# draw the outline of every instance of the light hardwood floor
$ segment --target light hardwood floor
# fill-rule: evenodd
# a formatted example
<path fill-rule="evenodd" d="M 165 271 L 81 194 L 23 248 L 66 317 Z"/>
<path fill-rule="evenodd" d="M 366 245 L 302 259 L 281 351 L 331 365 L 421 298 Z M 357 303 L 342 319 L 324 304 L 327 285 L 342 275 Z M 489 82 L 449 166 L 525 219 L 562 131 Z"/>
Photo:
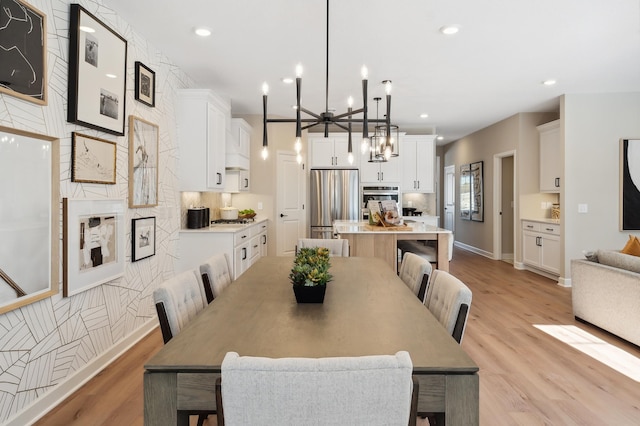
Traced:
<path fill-rule="evenodd" d="M 639 358 L 640 348 L 612 336 L 592 326 L 576 322 L 572 315 L 570 289 L 560 287 L 553 281 L 529 272 L 515 270 L 511 264 L 491 260 L 456 248 L 449 270 L 472 288 L 473 300 L 462 346 L 480 367 L 480 416 L 482 425 L 604 425 L 628 426 L 640 424 L 640 384 L 581 352 L 535 328 L 533 324 L 574 325 Z M 36 425 L 143 425 L 142 377 L 144 361 L 163 346 L 160 331 L 156 330 L 41 420 Z M 205 424 L 216 425 L 215 418 Z M 191 425 L 197 421 L 193 416 Z"/>

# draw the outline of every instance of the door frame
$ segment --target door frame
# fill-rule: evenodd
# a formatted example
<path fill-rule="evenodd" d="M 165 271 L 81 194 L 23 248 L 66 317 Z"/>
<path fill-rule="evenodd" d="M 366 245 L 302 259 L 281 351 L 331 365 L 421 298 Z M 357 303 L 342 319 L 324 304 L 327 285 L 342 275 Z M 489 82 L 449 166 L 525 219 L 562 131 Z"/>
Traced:
<path fill-rule="evenodd" d="M 516 243 L 517 239 L 517 221 L 519 208 L 516 196 L 518 186 L 517 179 L 517 159 L 515 150 L 511 150 L 493 155 L 493 170 L 494 174 L 493 185 L 493 259 L 498 260 L 502 260 L 502 217 L 501 213 L 502 207 L 502 159 L 508 157 L 513 157 L 513 177 L 514 181 L 513 188 L 513 196 L 514 204 L 513 213 L 514 217 L 513 224 L 513 232 L 514 262 L 519 250 Z"/>
<path fill-rule="evenodd" d="M 455 227 L 456 215 L 455 211 L 456 201 L 456 182 L 455 177 L 456 165 L 449 165 L 444 167 L 443 180 L 443 192 L 442 200 L 443 208 L 442 212 L 443 214 L 443 219 L 441 223 L 441 227 L 446 229 L 446 214 L 445 210 L 447 206 L 446 204 L 447 198 L 447 194 L 449 183 L 447 176 L 449 171 L 452 171 L 453 176 L 454 176 L 451 190 L 453 193 L 453 208 L 454 210 L 452 214 L 451 227 L 450 231 L 455 234 Z"/>

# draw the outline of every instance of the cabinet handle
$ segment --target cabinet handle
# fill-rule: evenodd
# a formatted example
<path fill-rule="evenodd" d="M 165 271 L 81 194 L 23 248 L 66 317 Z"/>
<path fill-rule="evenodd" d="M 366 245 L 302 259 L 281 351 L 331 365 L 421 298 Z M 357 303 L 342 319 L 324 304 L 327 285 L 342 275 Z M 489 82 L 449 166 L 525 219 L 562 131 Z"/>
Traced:
<path fill-rule="evenodd" d="M 533 225 L 526 225 L 527 228 L 532 229 L 533 227 Z"/>
<path fill-rule="evenodd" d="M 242 234 L 241 239 L 243 239 L 247 238 L 247 235 L 243 235 Z"/>
<path fill-rule="evenodd" d="M 384 173 L 382 172 L 380 172 L 382 182 L 384 179 Z"/>
<path fill-rule="evenodd" d="M 247 252 L 246 248 L 243 247 L 242 250 L 243 255 L 242 260 L 246 260 L 247 256 Z"/>
<path fill-rule="evenodd" d="M 417 189 L 421 188 L 420 187 L 420 181 L 417 181 Z"/>
<path fill-rule="evenodd" d="M 558 177 L 556 178 L 555 179 L 555 187 L 558 188 L 560 187 L 560 178 Z"/>
<path fill-rule="evenodd" d="M 255 249 L 256 249 L 260 246 L 257 244 L 252 247 Z"/>
<path fill-rule="evenodd" d="M 249 184 L 248 182 L 248 178 L 245 178 L 244 180 L 245 182 L 244 187 L 247 188 L 248 188 Z"/>
<path fill-rule="evenodd" d="M 545 228 L 546 231 L 552 232 L 555 230 L 552 228 Z"/>
<path fill-rule="evenodd" d="M 217 177 L 218 177 L 217 184 L 217 185 L 221 185 L 222 183 L 222 174 L 220 173 L 216 173 Z"/>
<path fill-rule="evenodd" d="M 267 239 L 266 235 L 263 235 L 263 243 L 261 244 L 265 245 L 267 241 Z"/>
<path fill-rule="evenodd" d="M 536 237 L 536 245 L 538 246 L 542 246 L 541 239 L 541 237 Z"/>

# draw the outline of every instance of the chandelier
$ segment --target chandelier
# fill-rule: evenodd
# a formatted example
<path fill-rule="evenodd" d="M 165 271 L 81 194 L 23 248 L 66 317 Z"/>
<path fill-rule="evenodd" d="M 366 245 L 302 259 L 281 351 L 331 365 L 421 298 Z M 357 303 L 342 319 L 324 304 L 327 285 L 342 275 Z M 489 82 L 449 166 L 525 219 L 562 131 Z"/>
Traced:
<path fill-rule="evenodd" d="M 391 80 L 383 80 L 386 96 L 386 115 L 384 119 L 368 119 L 367 110 L 368 69 L 364 65 L 361 70 L 363 107 L 353 110 L 353 98 L 349 96 L 347 112 L 335 114 L 328 108 L 329 78 L 329 0 L 327 0 L 326 15 L 326 73 L 325 112 L 315 113 L 305 108 L 301 104 L 302 64 L 297 64 L 296 69 L 296 118 L 267 118 L 267 99 L 269 88 L 266 82 L 262 85 L 263 97 L 263 141 L 262 158 L 266 159 L 268 155 L 268 138 L 267 123 L 296 123 L 296 131 L 294 148 L 297 154 L 297 160 L 300 164 L 302 159 L 301 154 L 302 144 L 301 140 L 302 130 L 306 130 L 319 125 L 324 125 L 324 136 L 328 138 L 329 126 L 333 125 L 348 132 L 348 163 L 353 164 L 352 129 L 352 124 L 357 123 L 362 125 L 362 140 L 361 149 L 363 154 L 369 153 L 369 161 L 374 162 L 386 161 L 392 156 L 398 156 L 398 126 L 391 124 L 390 114 L 391 98 Z M 370 122 L 375 124 L 374 136 L 369 138 L 368 128 Z M 302 118 L 302 113 L 307 114 L 310 118 Z M 362 118 L 354 118 L 354 115 L 362 114 Z M 377 102 L 382 98 L 374 98 Z M 397 134 L 394 140 L 393 134 Z"/>

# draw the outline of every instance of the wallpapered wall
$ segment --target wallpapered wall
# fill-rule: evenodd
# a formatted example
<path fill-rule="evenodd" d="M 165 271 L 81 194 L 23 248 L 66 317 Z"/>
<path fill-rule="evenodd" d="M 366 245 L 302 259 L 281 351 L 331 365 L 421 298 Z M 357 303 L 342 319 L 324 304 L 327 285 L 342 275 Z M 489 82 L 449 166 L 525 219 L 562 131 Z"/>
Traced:
<path fill-rule="evenodd" d="M 68 298 L 63 298 L 62 293 L 0 316 L 0 424 L 25 408 L 63 382 L 77 370 L 149 321 L 156 321 L 151 293 L 158 283 L 172 275 L 180 222 L 180 200 L 176 176 L 178 152 L 176 138 L 174 107 L 177 89 L 193 86 L 189 78 L 112 11 L 97 1 L 86 0 L 78 2 L 127 40 L 126 119 L 131 114 L 159 125 L 159 206 L 152 208 L 130 209 L 126 210 L 125 273 L 123 277 Z M 0 125 L 58 137 L 60 141 L 60 196 L 72 198 L 128 198 L 128 127 L 121 138 L 66 122 L 67 97 L 69 0 L 27 0 L 29 4 L 43 12 L 47 18 L 48 48 L 47 68 L 48 82 L 48 106 L 41 106 L 7 95 L 0 95 Z M 71 135 L 73 131 L 117 142 L 117 181 L 115 185 L 71 183 Z M 155 216 L 157 222 L 156 255 L 131 264 L 130 231 L 131 218 Z M 137 59 L 156 72 L 156 107 L 152 108 L 134 100 L 134 63 Z"/>

